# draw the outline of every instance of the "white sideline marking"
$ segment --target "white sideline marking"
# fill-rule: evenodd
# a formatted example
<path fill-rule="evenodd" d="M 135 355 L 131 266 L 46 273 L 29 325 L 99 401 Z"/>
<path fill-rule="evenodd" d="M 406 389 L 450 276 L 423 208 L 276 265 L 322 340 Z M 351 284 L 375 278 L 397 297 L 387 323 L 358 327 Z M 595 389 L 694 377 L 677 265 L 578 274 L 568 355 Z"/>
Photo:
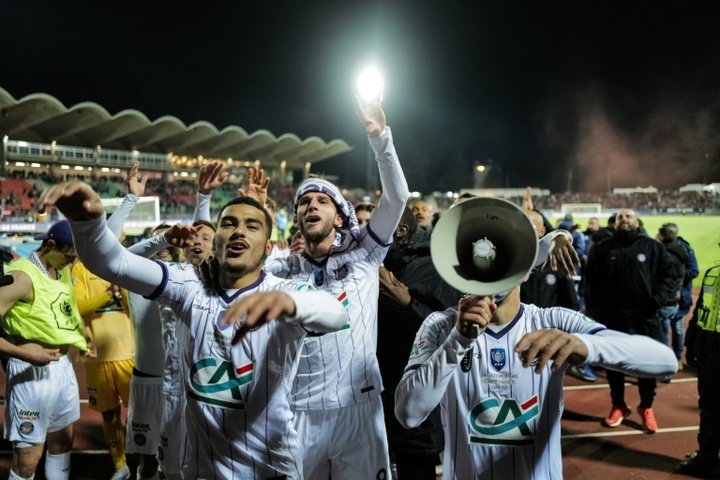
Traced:
<path fill-rule="evenodd" d="M 598 438 L 599 437 L 612 437 L 634 435 L 650 435 L 641 430 L 625 430 L 621 431 L 587 433 L 581 434 L 574 434 L 562 435 L 562 439 Z M 665 433 L 680 432 L 695 431 L 699 430 L 699 426 L 684 426 L 686 427 L 659 428 L 656 433 Z"/>

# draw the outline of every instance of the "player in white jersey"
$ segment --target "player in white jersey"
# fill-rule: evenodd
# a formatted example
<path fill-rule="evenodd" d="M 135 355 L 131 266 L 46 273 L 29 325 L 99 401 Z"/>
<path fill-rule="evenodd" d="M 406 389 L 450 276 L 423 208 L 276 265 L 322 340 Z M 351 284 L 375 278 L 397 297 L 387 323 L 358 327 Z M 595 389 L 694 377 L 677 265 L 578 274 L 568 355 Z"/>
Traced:
<path fill-rule="evenodd" d="M 266 264 L 266 269 L 279 276 L 307 281 L 331 293 L 348 306 L 351 322 L 342 330 L 333 334 L 306 337 L 302 351 L 302 358 L 293 389 L 293 404 L 298 432 L 302 440 L 305 478 L 334 480 L 390 478 L 389 458 L 380 393 L 383 388 L 376 354 L 377 332 L 377 309 L 379 289 L 378 271 L 410 194 L 393 145 L 391 131 L 385 124 L 385 117 L 379 102 L 371 106 L 363 105 L 358 101 L 358 111 L 364 123 L 380 172 L 382 195 L 368 226 L 360 230 L 351 204 L 344 199 L 336 186 L 320 178 L 310 178 L 301 183 L 295 196 L 295 220 L 305 240 L 305 250 L 300 254 Z"/>
<path fill-rule="evenodd" d="M 610 330 L 577 312 L 560 307 L 544 308 L 520 303 L 518 285 L 498 306 L 489 297 L 465 296 L 456 308 L 430 314 L 418 332 L 405 373 L 396 391 L 395 413 L 399 421 L 409 429 L 419 425 L 436 406 L 440 403 L 445 435 L 443 474 L 445 479 L 469 480 L 540 479 L 563 479 L 560 422 L 564 406 L 563 393 L 563 374 L 569 364 L 589 363 L 642 376 L 660 376 L 674 372 L 677 368 L 673 352 L 668 347 L 645 336 L 633 336 Z M 473 324 L 479 325 L 479 336 L 473 333 Z"/>
<path fill-rule="evenodd" d="M 84 182 L 75 181 L 49 188 L 41 197 L 38 207 L 56 206 L 70 219 L 80 258 L 99 276 L 172 308 L 178 317 L 177 336 L 182 357 L 182 370 L 187 398 L 185 420 L 190 448 L 184 457 L 183 478 L 261 479 L 272 478 L 302 479 L 302 460 L 289 403 L 292 382 L 300 360 L 299 351 L 307 331 L 326 332 L 338 329 L 348 321 L 347 311 L 328 292 L 314 291 L 312 285 L 278 279 L 262 272 L 261 265 L 269 251 L 272 220 L 260 204 L 247 197 L 236 198 L 222 209 L 214 245 L 213 278 L 203 282 L 194 267 L 151 261 L 125 251 L 106 227 L 100 197 Z"/>

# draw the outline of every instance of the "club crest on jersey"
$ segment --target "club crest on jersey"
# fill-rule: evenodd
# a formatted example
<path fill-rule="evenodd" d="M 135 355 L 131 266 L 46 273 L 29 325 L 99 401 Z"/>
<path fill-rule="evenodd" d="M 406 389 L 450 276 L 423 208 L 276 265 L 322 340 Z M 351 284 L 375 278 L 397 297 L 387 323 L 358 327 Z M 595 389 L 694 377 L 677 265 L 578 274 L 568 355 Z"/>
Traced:
<path fill-rule="evenodd" d="M 497 371 L 501 370 L 506 364 L 507 357 L 505 349 L 501 348 L 492 348 L 490 352 L 490 356 L 491 364 Z"/>
<path fill-rule="evenodd" d="M 469 437 L 470 443 L 493 445 L 524 445 L 531 444 L 534 440 L 534 435 L 529 425 L 535 418 L 539 416 L 540 408 L 538 395 L 534 395 L 528 400 L 521 402 L 514 398 L 499 399 L 495 398 L 487 398 L 480 401 L 469 413 L 469 422 L 471 431 Z"/>
<path fill-rule="evenodd" d="M 219 360 L 212 357 L 208 357 L 195 361 L 190 369 L 189 378 L 189 396 L 200 402 L 225 408 L 244 409 L 248 392 L 253 379 L 254 363 L 249 363 L 235 368 L 231 362 Z"/>
<path fill-rule="evenodd" d="M 325 277 L 324 272 L 322 269 L 314 269 L 312 273 L 313 277 L 313 281 L 315 285 L 319 287 L 323 285 L 325 281 Z"/>
<path fill-rule="evenodd" d="M 340 267 L 339 268 L 334 270 L 333 273 L 334 278 L 338 280 L 343 279 L 348 276 L 349 270 L 347 264 L 345 264 Z"/>

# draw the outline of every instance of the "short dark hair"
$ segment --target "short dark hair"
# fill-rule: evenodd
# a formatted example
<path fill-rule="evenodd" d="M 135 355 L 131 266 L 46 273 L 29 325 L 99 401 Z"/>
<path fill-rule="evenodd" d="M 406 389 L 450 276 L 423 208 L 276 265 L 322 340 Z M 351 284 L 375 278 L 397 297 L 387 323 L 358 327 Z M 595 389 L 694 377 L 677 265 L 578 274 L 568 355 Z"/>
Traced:
<path fill-rule="evenodd" d="M 206 226 L 213 230 L 213 232 L 216 232 L 216 226 L 212 222 L 205 220 L 197 220 L 192 223 L 193 228 L 194 227 L 202 226 Z"/>
<path fill-rule="evenodd" d="M 219 223 L 222 214 L 225 209 L 233 205 L 248 205 L 253 207 L 263 212 L 265 218 L 268 231 L 268 239 L 270 239 L 272 235 L 273 222 L 272 218 L 269 213 L 258 201 L 251 197 L 245 196 L 241 196 L 233 199 L 229 201 L 219 210 L 217 222 Z"/>
<path fill-rule="evenodd" d="M 376 205 L 370 202 L 362 202 L 357 204 L 354 208 L 355 212 L 359 212 L 366 211 L 370 213 L 372 213 L 376 207 Z"/>

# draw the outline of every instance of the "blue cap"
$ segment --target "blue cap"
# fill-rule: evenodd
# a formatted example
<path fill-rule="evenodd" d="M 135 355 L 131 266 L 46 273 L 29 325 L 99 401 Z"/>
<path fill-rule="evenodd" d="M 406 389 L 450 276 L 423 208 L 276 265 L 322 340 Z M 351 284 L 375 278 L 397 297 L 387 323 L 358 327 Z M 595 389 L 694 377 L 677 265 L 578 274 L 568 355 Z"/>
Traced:
<path fill-rule="evenodd" d="M 51 239 L 55 241 L 58 246 L 74 246 L 74 242 L 71 229 L 68 220 L 60 220 L 52 225 L 47 232 L 40 234 L 34 236 L 34 239 L 43 241 L 46 240 Z"/>

